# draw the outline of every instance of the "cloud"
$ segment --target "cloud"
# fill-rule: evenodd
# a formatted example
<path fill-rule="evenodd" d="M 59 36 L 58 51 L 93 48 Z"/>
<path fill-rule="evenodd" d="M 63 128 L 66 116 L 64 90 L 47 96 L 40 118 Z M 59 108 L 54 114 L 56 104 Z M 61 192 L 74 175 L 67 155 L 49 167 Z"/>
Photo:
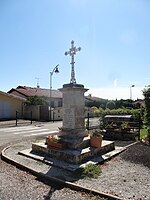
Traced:
<path fill-rule="evenodd" d="M 130 87 L 104 87 L 102 88 L 92 88 L 88 90 L 87 94 L 92 94 L 92 96 L 96 96 L 96 97 L 112 100 L 118 99 L 116 100 L 123 99 L 129 99 L 131 94 L 130 93 Z M 136 100 L 137 98 L 139 99 L 143 99 L 143 97 L 142 93 L 143 87 L 135 87 L 131 89 L 132 95 L 132 99 Z"/>

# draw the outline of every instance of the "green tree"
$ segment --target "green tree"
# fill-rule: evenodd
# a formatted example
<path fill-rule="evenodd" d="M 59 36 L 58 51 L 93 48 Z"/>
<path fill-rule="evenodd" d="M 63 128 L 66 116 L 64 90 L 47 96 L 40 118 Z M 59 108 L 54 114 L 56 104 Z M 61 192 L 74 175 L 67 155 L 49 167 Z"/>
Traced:
<path fill-rule="evenodd" d="M 27 102 L 26 104 L 29 105 L 48 105 L 47 101 L 45 97 L 33 96 L 32 97 L 28 97 Z"/>
<path fill-rule="evenodd" d="M 108 103 L 107 101 L 106 108 L 112 109 L 115 109 L 116 105 L 115 107 L 115 102 L 113 101 L 109 101 Z"/>
<path fill-rule="evenodd" d="M 146 86 L 148 87 L 143 90 L 144 102 L 145 106 L 144 117 L 145 122 L 149 125 L 150 125 L 150 85 L 148 86 Z"/>

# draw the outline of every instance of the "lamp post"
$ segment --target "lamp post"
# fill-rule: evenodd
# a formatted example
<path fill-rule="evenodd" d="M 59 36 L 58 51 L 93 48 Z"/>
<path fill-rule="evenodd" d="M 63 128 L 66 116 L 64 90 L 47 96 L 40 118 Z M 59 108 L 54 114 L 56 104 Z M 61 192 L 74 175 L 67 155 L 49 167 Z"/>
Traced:
<path fill-rule="evenodd" d="M 130 98 L 132 101 L 132 87 L 135 87 L 135 85 L 131 85 L 130 88 Z"/>
<path fill-rule="evenodd" d="M 51 122 L 51 105 L 52 91 L 52 78 L 54 71 L 55 73 L 59 73 L 59 72 L 58 68 L 59 64 L 51 71 L 53 72 L 50 72 L 50 93 L 49 106 L 50 110 L 49 108 L 49 118 Z"/>

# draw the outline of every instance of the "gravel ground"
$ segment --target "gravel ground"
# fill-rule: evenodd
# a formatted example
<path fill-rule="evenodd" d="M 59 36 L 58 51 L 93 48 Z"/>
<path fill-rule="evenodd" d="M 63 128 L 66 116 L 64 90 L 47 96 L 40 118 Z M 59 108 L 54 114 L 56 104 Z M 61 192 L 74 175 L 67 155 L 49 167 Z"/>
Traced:
<path fill-rule="evenodd" d="M 95 189 L 100 191 L 118 196 L 124 198 L 122 199 L 143 200 L 150 200 L 150 146 L 147 146 L 141 143 L 137 143 L 137 144 L 130 146 L 127 151 L 124 152 L 118 156 L 102 165 L 102 172 L 101 176 L 97 179 L 90 180 L 86 179 L 86 180 L 82 179 L 76 182 L 78 183 L 78 184 Z"/>
<path fill-rule="evenodd" d="M 77 192 L 67 188 L 59 188 L 59 187 L 55 185 L 51 186 L 47 182 L 43 182 L 39 180 L 34 176 L 24 171 L 20 170 L 14 166 L 9 164 L 5 162 L 0 159 L 0 200 L 89 200 L 94 198 L 82 192 Z M 1 150 L 5 147 L 0 147 L 0 152 L 2 151 Z"/>
<path fill-rule="evenodd" d="M 0 162 L 0 199 L 3 200 L 54 200 L 67 200 L 65 199 L 76 200 L 76 199 L 87 200 L 91 198 L 87 196 L 83 196 L 82 193 L 73 191 L 69 189 L 65 188 L 58 188 L 52 187 L 39 181 L 35 177 L 8 164 L 3 162 Z"/>
<path fill-rule="evenodd" d="M 111 160 L 102 165 L 102 173 L 98 179 L 81 179 L 76 182 L 85 187 L 91 188 L 103 192 L 115 195 L 123 198 L 129 200 L 150 200 L 150 146 L 147 146 L 141 143 L 136 144 L 131 146 L 127 150 Z M 18 169 L 15 167 L 0 160 L 0 199 L 7 200 L 27 200 L 31 199 L 42 200 L 53 200 L 58 199 L 83 200 L 94 199 L 94 197 L 86 196 L 81 192 L 77 192 L 66 188 L 60 188 L 54 187 L 40 181 L 34 176 Z M 116 142 L 117 145 L 122 146 L 126 146 L 132 142 Z M 2 150 L 1 146 L 0 150 Z"/>

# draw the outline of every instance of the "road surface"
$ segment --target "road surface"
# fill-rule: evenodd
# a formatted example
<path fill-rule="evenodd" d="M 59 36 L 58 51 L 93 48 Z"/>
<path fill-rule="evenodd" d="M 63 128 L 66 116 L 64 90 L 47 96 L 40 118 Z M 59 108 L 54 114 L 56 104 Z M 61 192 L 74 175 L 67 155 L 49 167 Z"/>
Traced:
<path fill-rule="evenodd" d="M 51 134 L 57 133 L 59 130 L 58 126 L 59 127 L 62 127 L 62 121 L 59 121 L 55 122 L 48 122 L 38 123 L 30 125 L 24 126 L 19 126 L 7 127 L 0 128 L 0 146 L 4 145 L 8 143 L 23 139 L 24 138 L 30 137 L 33 138 L 40 137 L 44 137 Z M 91 119 L 90 120 L 90 126 L 95 126 L 97 123 L 98 125 L 98 118 L 93 118 Z"/>

